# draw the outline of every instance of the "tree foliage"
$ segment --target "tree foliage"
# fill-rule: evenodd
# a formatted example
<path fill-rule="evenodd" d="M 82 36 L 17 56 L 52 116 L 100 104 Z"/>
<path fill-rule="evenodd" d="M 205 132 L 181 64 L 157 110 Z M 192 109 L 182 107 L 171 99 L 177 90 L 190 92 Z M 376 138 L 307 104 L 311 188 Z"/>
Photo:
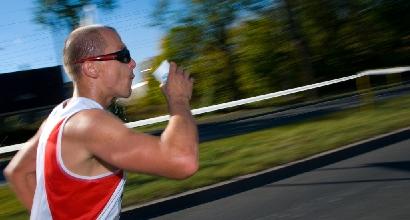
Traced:
<path fill-rule="evenodd" d="M 243 98 L 345 76 L 365 69 L 407 65 L 410 57 L 410 20 L 409 16 L 410 2 L 403 0 L 344 0 L 282 0 L 260 1 L 230 0 L 221 1 L 213 0 L 186 0 L 181 10 L 166 10 L 170 5 L 168 1 L 162 0 L 157 10 L 168 19 L 156 21 L 168 30 L 161 47 L 160 59 L 169 59 L 177 62 L 189 70 L 195 78 L 194 105 L 203 106 Z"/>
<path fill-rule="evenodd" d="M 55 28 L 63 25 L 67 27 L 71 30 L 78 26 L 80 22 L 81 14 L 84 6 L 94 4 L 99 8 L 107 10 L 111 10 L 115 8 L 115 4 L 116 0 L 36 0 L 35 15 L 35 21 L 40 24 Z"/>

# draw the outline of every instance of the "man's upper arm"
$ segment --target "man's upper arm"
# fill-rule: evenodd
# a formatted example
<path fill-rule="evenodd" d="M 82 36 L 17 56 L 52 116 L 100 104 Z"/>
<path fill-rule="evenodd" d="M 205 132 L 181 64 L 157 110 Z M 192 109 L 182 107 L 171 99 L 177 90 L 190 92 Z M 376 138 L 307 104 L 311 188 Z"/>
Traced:
<path fill-rule="evenodd" d="M 164 144 L 159 137 L 136 132 L 128 128 L 119 120 L 110 114 L 100 110 L 87 110 L 72 118 L 84 125 L 78 128 L 78 136 L 82 136 L 82 140 L 89 152 L 93 155 L 118 168 L 134 172 L 139 172 L 163 176 L 173 178 L 180 178 L 177 172 L 183 167 L 184 159 L 177 155 L 173 155 Z"/>

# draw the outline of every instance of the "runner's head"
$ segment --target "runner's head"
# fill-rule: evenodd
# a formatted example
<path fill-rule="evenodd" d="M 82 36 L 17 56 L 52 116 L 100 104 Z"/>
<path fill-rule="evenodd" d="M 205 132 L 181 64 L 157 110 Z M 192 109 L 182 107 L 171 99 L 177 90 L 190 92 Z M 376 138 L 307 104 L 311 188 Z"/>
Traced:
<path fill-rule="evenodd" d="M 98 25 L 91 25 L 78 28 L 71 32 L 65 43 L 64 50 L 64 66 L 65 70 L 71 77 L 75 83 L 82 81 L 92 82 L 92 84 L 100 89 L 106 95 L 117 97 L 128 97 L 131 92 L 131 86 L 133 75 L 132 71 L 135 67 L 135 61 L 132 59 L 128 50 L 115 29 L 111 27 Z"/>

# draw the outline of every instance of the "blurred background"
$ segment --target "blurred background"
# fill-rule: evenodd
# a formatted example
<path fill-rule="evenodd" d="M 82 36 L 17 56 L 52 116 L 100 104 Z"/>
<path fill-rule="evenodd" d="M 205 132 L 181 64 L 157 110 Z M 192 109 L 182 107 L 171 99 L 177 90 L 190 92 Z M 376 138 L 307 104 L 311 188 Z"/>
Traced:
<path fill-rule="evenodd" d="M 72 95 L 72 83 L 62 68 L 62 50 L 65 38 L 76 27 L 88 24 L 103 24 L 116 28 L 137 63 L 131 98 L 115 101 L 109 109 L 126 123 L 167 114 L 166 102 L 152 73 L 163 60 L 175 61 L 189 71 L 195 79 L 192 109 L 199 108 L 286 90 L 353 75 L 364 70 L 408 66 L 398 71 L 379 70 L 376 75 L 366 76 L 312 89 L 195 116 L 198 123 L 200 140 L 200 168 L 198 173 L 185 181 L 175 181 L 139 174 L 128 174 L 122 207 L 132 206 L 259 171 L 382 134 L 410 126 L 410 1 L 405 0 L 167 0 L 14 0 L 1 2 L 0 11 L 0 148 L 25 141 L 32 136 L 54 106 Z M 28 219 L 27 214 L 8 187 L 0 171 L 0 219 Z M 159 135 L 165 126 L 163 122 L 133 129 Z M 2 171 L 15 152 L 0 155 L 0 167 Z"/>
<path fill-rule="evenodd" d="M 151 72 L 164 59 L 172 60 L 185 67 L 196 78 L 192 104 L 194 108 L 203 107 L 347 76 L 363 70 L 407 65 L 410 57 L 410 2 L 405 0 L 260 0 L 206 0 L 142 1 L 120 0 L 21 0 L 2 3 L 1 11 L 0 64 L 0 88 L 1 94 L 0 109 L 0 146 L 21 143 L 31 136 L 54 105 L 71 96 L 72 84 L 61 67 L 63 41 L 72 29 L 81 25 L 96 23 L 112 26 L 117 29 L 137 62 L 134 83 L 135 90 L 131 98 L 117 102 L 111 110 L 125 121 L 134 121 L 168 113 L 164 99 Z M 331 86 L 307 91 L 241 107 L 247 109 L 284 106 L 357 91 L 359 85 L 355 80 Z M 408 74 L 396 74 L 388 76 L 377 76 L 366 79 L 363 85 L 377 86 L 405 82 Z M 231 112 L 239 109 L 233 108 L 222 112 Z"/>

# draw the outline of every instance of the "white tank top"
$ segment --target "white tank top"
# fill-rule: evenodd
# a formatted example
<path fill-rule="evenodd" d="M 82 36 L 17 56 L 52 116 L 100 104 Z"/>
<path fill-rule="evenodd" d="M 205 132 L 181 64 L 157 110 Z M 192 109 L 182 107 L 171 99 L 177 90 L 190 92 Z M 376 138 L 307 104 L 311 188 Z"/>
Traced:
<path fill-rule="evenodd" d="M 66 101 L 55 107 L 47 119 L 41 133 L 37 150 L 36 173 L 37 182 L 30 219 L 37 220 L 60 219 L 119 219 L 121 208 L 122 194 L 125 182 L 125 176 L 122 171 L 112 172 L 96 176 L 82 176 L 74 173 L 64 166 L 61 154 L 61 146 L 62 132 L 67 119 L 82 110 L 89 109 L 103 109 L 101 105 L 91 99 L 81 97 L 73 98 L 64 106 Z"/>

